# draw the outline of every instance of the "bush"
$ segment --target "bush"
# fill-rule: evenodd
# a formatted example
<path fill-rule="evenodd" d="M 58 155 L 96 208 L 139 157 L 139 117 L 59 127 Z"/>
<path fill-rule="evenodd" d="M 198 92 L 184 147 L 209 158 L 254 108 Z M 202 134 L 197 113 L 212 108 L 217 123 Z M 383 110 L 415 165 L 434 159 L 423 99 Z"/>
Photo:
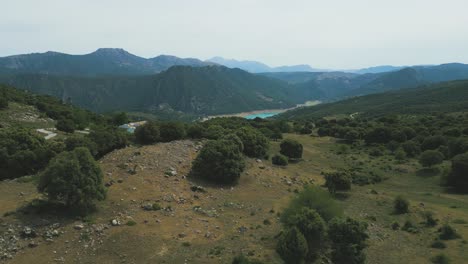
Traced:
<path fill-rule="evenodd" d="M 69 119 L 61 119 L 57 121 L 56 126 L 57 130 L 69 133 L 73 133 L 75 129 L 75 125 L 73 121 Z"/>
<path fill-rule="evenodd" d="M 201 125 L 197 123 L 190 125 L 188 129 L 187 130 L 187 136 L 190 138 L 194 139 L 198 139 L 203 138 L 206 132 L 205 133 L 205 128 Z"/>
<path fill-rule="evenodd" d="M 216 183 L 225 184 L 229 184 L 237 182 L 245 166 L 245 162 L 237 144 L 235 142 L 227 140 L 218 140 L 214 141 L 210 141 L 204 146 L 195 160 L 194 160 L 192 168 L 192 175 L 197 178 L 205 179 Z"/>
<path fill-rule="evenodd" d="M 431 262 L 435 264 L 448 264 L 450 263 L 450 259 L 444 254 L 439 254 L 431 258 Z"/>
<path fill-rule="evenodd" d="M 221 140 L 225 140 L 233 142 L 236 146 L 237 145 L 240 152 L 243 152 L 244 148 L 243 142 L 241 140 L 236 134 L 230 133 L 231 134 L 224 135 L 221 137 L 220 138 Z"/>
<path fill-rule="evenodd" d="M 422 215 L 425 220 L 426 227 L 427 226 L 432 227 L 437 225 L 437 221 L 439 221 L 435 218 L 433 213 L 428 211 L 424 211 Z"/>
<path fill-rule="evenodd" d="M 0 109 L 4 109 L 8 108 L 8 100 L 3 96 L 1 96 L 0 99 Z"/>
<path fill-rule="evenodd" d="M 45 193 L 50 201 L 63 203 L 67 207 L 81 213 L 87 213 L 94 208 L 95 201 L 104 200 L 106 193 L 103 184 L 103 176 L 98 164 L 91 155 L 88 149 L 80 147 L 68 152 L 63 152 L 53 159 L 43 172 L 41 173 L 38 188 L 40 192 Z"/>
<path fill-rule="evenodd" d="M 438 164 L 442 163 L 444 158 L 444 155 L 440 152 L 436 150 L 427 150 L 423 152 L 420 157 L 419 162 L 423 167 L 431 167 Z"/>
<path fill-rule="evenodd" d="M 296 197 L 292 199 L 288 207 L 286 208 L 281 216 L 282 223 L 288 223 L 290 218 L 299 213 L 302 209 L 304 207 L 315 210 L 326 221 L 328 221 L 335 217 L 340 217 L 343 213 L 342 209 L 337 202 L 333 199 L 329 193 L 317 187 L 307 186 Z"/>
<path fill-rule="evenodd" d="M 302 158 L 303 148 L 302 144 L 295 140 L 290 139 L 286 139 L 281 142 L 280 147 L 280 153 L 290 158 L 291 159 L 298 159 Z"/>
<path fill-rule="evenodd" d="M 272 157 L 272 164 L 282 166 L 287 166 L 288 164 L 288 158 L 286 156 L 279 154 L 277 154 Z"/>
<path fill-rule="evenodd" d="M 420 154 L 421 151 L 419 145 L 414 141 L 406 141 L 408 142 L 404 142 L 401 146 L 405 152 L 408 157 L 415 157 Z"/>
<path fill-rule="evenodd" d="M 128 226 L 135 226 L 137 223 L 135 221 L 131 220 L 130 220 L 125 224 Z"/>
<path fill-rule="evenodd" d="M 395 213 L 400 214 L 404 214 L 409 212 L 409 201 L 401 196 L 397 196 L 394 201 L 394 209 Z"/>
<path fill-rule="evenodd" d="M 150 121 L 143 125 L 137 127 L 134 133 L 136 141 L 141 144 L 152 144 L 158 142 L 160 138 L 160 131 L 158 125 L 154 122 Z"/>
<path fill-rule="evenodd" d="M 432 248 L 442 249 L 446 248 L 446 244 L 443 241 L 439 240 L 435 240 L 431 245 Z"/>
<path fill-rule="evenodd" d="M 425 138 L 421 145 L 421 149 L 424 150 L 434 150 L 438 148 L 443 145 L 447 145 L 447 141 L 445 137 L 438 135 L 436 136 L 432 136 Z"/>
<path fill-rule="evenodd" d="M 358 263 L 365 263 L 365 255 L 363 251 L 367 245 L 365 242 L 368 238 L 367 232 L 367 224 L 363 222 L 360 222 L 350 218 L 336 218 L 329 222 L 329 237 L 332 243 L 332 261 L 337 264 Z"/>
<path fill-rule="evenodd" d="M 98 155 L 97 146 L 89 137 L 81 135 L 71 135 L 66 138 L 65 143 L 66 149 L 67 151 L 71 151 L 78 147 L 84 147 L 88 149 L 93 156 L 94 156 Z"/>
<path fill-rule="evenodd" d="M 325 179 L 326 180 L 325 185 L 328 189 L 330 193 L 334 193 L 337 191 L 346 191 L 351 189 L 351 178 L 348 173 L 344 172 L 337 172 L 339 171 L 335 172 L 324 173 Z"/>
<path fill-rule="evenodd" d="M 406 157 L 406 153 L 402 148 L 398 148 L 395 152 L 395 159 L 399 161 L 401 161 L 405 160 L 407 156 Z"/>
<path fill-rule="evenodd" d="M 460 236 L 453 227 L 447 224 L 445 224 L 439 229 L 440 233 L 439 238 L 443 240 L 447 240 L 456 239 L 460 237 Z"/>
<path fill-rule="evenodd" d="M 453 186 L 458 192 L 468 193 L 468 153 L 458 155 L 453 158 L 451 162 L 451 171 L 448 175 L 447 180 L 448 185 Z"/>
<path fill-rule="evenodd" d="M 101 127 L 97 128 L 88 135 L 89 139 L 95 143 L 97 147 L 97 153 L 96 157 L 99 158 L 112 151 L 116 149 L 122 148 L 128 145 L 128 133 L 120 129 L 113 128 L 107 127 Z"/>
<path fill-rule="evenodd" d="M 297 228 L 304 236 L 307 242 L 308 248 L 308 254 L 306 258 L 309 262 L 314 260 L 318 257 L 321 250 L 325 248 L 327 235 L 326 228 L 326 224 L 322 217 L 314 210 L 309 208 L 303 207 L 298 213 L 290 217 L 285 224 L 287 228 Z"/>
<path fill-rule="evenodd" d="M 304 236 L 297 228 L 293 227 L 293 228 L 286 230 L 279 238 L 277 246 L 277 252 L 286 263 L 297 264 L 301 264 L 305 262 L 305 259 L 308 253 L 308 247 L 307 242 Z"/>
<path fill-rule="evenodd" d="M 186 135 L 186 133 L 185 128 L 183 124 L 178 122 L 165 122 L 160 124 L 159 128 L 160 134 L 160 140 L 163 142 L 169 142 L 171 141 L 183 139 Z"/>
<path fill-rule="evenodd" d="M 250 127 L 243 127 L 236 131 L 236 135 L 242 140 L 244 147 L 244 152 L 247 156 L 257 158 L 263 158 L 265 157 L 269 147 L 269 143 L 268 140 L 262 133 L 255 129 Z"/>

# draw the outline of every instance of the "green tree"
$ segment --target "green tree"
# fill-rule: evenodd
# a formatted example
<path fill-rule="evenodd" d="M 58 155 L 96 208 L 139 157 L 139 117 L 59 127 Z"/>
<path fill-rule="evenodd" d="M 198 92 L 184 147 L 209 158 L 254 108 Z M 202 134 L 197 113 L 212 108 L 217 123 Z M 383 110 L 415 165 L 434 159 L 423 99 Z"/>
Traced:
<path fill-rule="evenodd" d="M 186 133 L 185 128 L 183 124 L 179 122 L 164 122 L 159 125 L 160 135 L 160 137 L 161 141 L 166 142 L 183 139 L 186 135 Z"/>
<path fill-rule="evenodd" d="M 280 153 L 290 158 L 291 159 L 298 159 L 302 158 L 303 148 L 302 144 L 295 140 L 290 139 L 286 139 L 281 142 L 280 147 Z"/>
<path fill-rule="evenodd" d="M 316 260 L 321 251 L 325 248 L 326 244 L 327 237 L 326 224 L 322 217 L 314 210 L 309 208 L 303 207 L 300 211 L 288 219 L 288 223 L 285 225 L 290 228 L 296 227 L 304 236 L 307 242 L 308 246 L 308 251 L 307 260 L 310 261 Z"/>
<path fill-rule="evenodd" d="M 444 155 L 440 152 L 436 150 L 427 150 L 423 152 L 420 157 L 419 162 L 423 167 L 431 167 L 438 164 L 442 163 L 444 159 Z"/>
<path fill-rule="evenodd" d="M 197 178 L 205 179 L 216 183 L 225 184 L 231 184 L 237 182 L 245 166 L 245 163 L 242 155 L 239 149 L 239 145 L 232 141 L 228 140 L 217 140 L 215 141 L 210 141 L 206 143 L 193 163 L 192 170 L 192 175 Z"/>
<path fill-rule="evenodd" d="M 272 157 L 272 164 L 282 166 L 284 166 L 288 165 L 288 158 L 286 156 L 279 154 L 277 154 Z"/>
<path fill-rule="evenodd" d="M 145 124 L 137 127 L 134 133 L 136 141 L 141 144 L 152 144 L 158 142 L 160 139 L 160 131 L 158 125 L 154 122 L 149 121 Z"/>
<path fill-rule="evenodd" d="M 255 129 L 250 127 L 242 127 L 236 131 L 236 135 L 242 140 L 244 147 L 244 152 L 247 156 L 257 158 L 263 158 L 265 157 L 269 147 L 269 143 L 268 140 L 262 133 Z"/>
<path fill-rule="evenodd" d="M 59 119 L 56 124 L 56 126 L 57 130 L 58 130 L 69 133 L 73 133 L 75 129 L 75 125 L 73 121 L 70 119 Z"/>
<path fill-rule="evenodd" d="M 97 163 L 91 155 L 88 149 L 80 147 L 68 152 L 63 152 L 53 159 L 43 172 L 40 175 L 40 179 L 38 187 L 39 191 L 46 194 L 49 200 L 62 203 L 68 208 L 81 213 L 86 213 L 93 209 L 96 201 L 105 199 L 106 192 L 103 183 L 103 175 Z"/>
<path fill-rule="evenodd" d="M 328 231 L 329 237 L 332 243 L 332 261 L 336 264 L 358 264 L 365 263 L 366 256 L 363 251 L 367 245 L 366 244 L 366 240 L 368 239 L 367 230 L 367 224 L 350 218 L 336 218 L 329 222 Z"/>
<path fill-rule="evenodd" d="M 127 113 L 125 112 L 119 112 L 121 113 L 114 114 L 112 117 L 112 123 L 117 126 L 122 125 L 128 123 L 129 123 L 129 119 Z"/>
<path fill-rule="evenodd" d="M 197 123 L 190 125 L 187 130 L 187 136 L 190 138 L 194 139 L 198 139 L 203 138 L 206 132 L 204 127 L 201 125 Z"/>
<path fill-rule="evenodd" d="M 308 254 L 308 247 L 307 242 L 303 234 L 295 227 L 294 227 L 285 231 L 279 238 L 277 246 L 277 252 L 286 263 L 291 264 L 300 264 L 304 263 L 306 258 Z"/>
<path fill-rule="evenodd" d="M 337 191 L 346 191 L 351 189 L 351 184 L 352 180 L 348 173 L 346 172 L 341 172 L 335 171 L 337 172 L 332 172 L 324 173 L 325 179 L 326 181 L 325 185 L 328 189 L 330 193 L 334 193 Z"/>

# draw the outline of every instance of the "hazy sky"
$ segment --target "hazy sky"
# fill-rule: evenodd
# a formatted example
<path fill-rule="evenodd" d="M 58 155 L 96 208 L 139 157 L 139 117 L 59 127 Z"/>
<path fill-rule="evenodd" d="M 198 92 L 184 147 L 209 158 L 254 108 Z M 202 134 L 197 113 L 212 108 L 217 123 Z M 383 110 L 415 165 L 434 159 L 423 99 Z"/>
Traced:
<path fill-rule="evenodd" d="M 309 64 L 313 67 L 342 69 L 372 66 L 382 64 L 404 65 L 425 64 L 436 64 L 454 61 L 468 63 L 468 0 L 458 0 L 275 0 L 118 0 L 0 0 L 0 56 L 23 53 L 42 52 L 50 50 L 76 54 L 89 53 L 100 47 L 118 47 L 140 56 L 149 57 L 164 54 L 205 59 L 215 56 L 240 59 L 258 60 L 274 66 L 293 64 Z"/>

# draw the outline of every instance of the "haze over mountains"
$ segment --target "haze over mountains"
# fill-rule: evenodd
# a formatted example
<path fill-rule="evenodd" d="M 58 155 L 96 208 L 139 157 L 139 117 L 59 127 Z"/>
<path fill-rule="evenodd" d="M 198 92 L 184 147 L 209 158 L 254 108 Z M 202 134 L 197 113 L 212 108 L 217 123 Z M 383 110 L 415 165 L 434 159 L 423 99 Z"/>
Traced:
<path fill-rule="evenodd" d="M 328 102 L 363 95 L 417 87 L 422 85 L 455 80 L 468 79 L 468 65 L 456 63 L 445 64 L 434 66 L 417 66 L 404 68 L 389 66 L 374 67 L 353 72 L 334 71 L 316 72 L 310 66 L 302 65 L 273 68 L 259 62 L 226 60 L 219 58 L 207 61 L 189 58 L 185 59 L 172 56 L 163 55 L 148 59 L 131 54 L 122 49 L 99 49 L 93 53 L 82 55 L 71 55 L 54 52 L 39 53 L 12 56 L 0 58 L 0 83 L 4 83 L 23 89 L 39 93 L 52 95 L 97 112 L 118 111 L 133 111 L 157 114 L 163 112 L 177 112 L 199 116 L 242 112 L 266 109 L 288 108 L 310 100 L 317 100 Z M 228 68 L 219 64 L 228 64 Z"/>

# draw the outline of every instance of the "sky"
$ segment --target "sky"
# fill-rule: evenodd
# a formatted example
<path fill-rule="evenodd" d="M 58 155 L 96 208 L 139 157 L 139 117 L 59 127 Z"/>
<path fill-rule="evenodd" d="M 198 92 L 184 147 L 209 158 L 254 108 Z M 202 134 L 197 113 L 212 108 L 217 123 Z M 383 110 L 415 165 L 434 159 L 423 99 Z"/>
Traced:
<path fill-rule="evenodd" d="M 353 69 L 379 65 L 399 65 L 438 64 L 452 62 L 468 63 L 468 0 L 281 0 L 62 0 L 0 0 L 2 12 L 0 19 L 0 56 L 38 52 L 55 51 L 73 54 L 86 54 L 103 47 L 122 48 L 136 55 L 148 58 L 163 54 L 204 59 L 219 56 L 241 60 L 257 60 L 272 66 L 308 64 L 315 68 L 340 69 Z"/>

